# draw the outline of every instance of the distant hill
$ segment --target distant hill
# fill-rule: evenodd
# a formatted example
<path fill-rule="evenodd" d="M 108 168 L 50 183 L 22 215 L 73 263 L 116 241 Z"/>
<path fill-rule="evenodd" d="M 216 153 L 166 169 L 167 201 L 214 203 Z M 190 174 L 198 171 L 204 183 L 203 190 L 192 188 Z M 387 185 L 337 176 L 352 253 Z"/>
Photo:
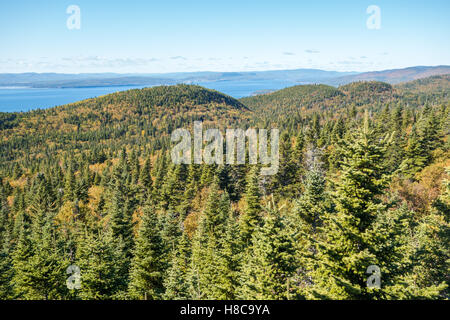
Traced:
<path fill-rule="evenodd" d="M 269 106 L 275 109 L 283 109 L 284 112 L 288 108 L 299 108 L 310 105 L 332 100 L 336 97 L 344 95 L 343 93 L 334 87 L 325 85 L 298 85 L 273 92 L 240 99 L 241 102 L 253 110 L 263 110 Z M 326 107 L 325 103 L 322 107 Z"/>
<path fill-rule="evenodd" d="M 65 81 L 87 80 L 96 79 L 102 79 L 123 77 L 128 75 L 109 73 L 85 73 L 75 74 L 53 73 L 4 73 L 0 75 L 0 86 L 31 86 L 35 83 L 39 83 Z"/>
<path fill-rule="evenodd" d="M 0 141 L 0 150 L 6 151 L 1 153 L 0 160 L 9 161 L 25 156 L 39 157 L 48 152 L 57 153 L 69 143 L 79 150 L 96 150 L 101 144 L 106 143 L 114 145 L 126 143 L 137 144 L 141 143 L 145 136 L 145 141 L 155 148 L 161 147 L 161 143 L 170 143 L 170 134 L 177 128 L 190 128 L 194 120 L 201 120 L 206 125 L 213 123 L 218 127 L 246 122 L 251 114 L 250 110 L 240 102 L 233 98 L 216 91 L 193 85 L 176 85 L 130 90 L 111 94 L 58 107 L 21 113 L 0 113 L 0 137 L 8 137 L 10 141 L 15 141 L 28 147 L 12 150 L 6 147 L 6 141 Z M 74 136 L 79 137 L 74 141 Z"/>
<path fill-rule="evenodd" d="M 293 111 L 297 112 L 299 111 L 306 112 L 312 109 L 329 110 L 340 106 L 340 105 L 352 103 L 356 105 L 361 105 L 378 101 L 382 102 L 391 99 L 394 95 L 394 88 L 389 84 L 381 82 L 355 82 L 338 88 L 322 84 L 318 85 L 303 85 L 295 86 L 276 91 L 271 93 L 258 95 L 241 99 L 240 101 L 254 111 L 258 113 L 270 112 L 281 113 L 289 113 Z"/>
<path fill-rule="evenodd" d="M 231 80 L 236 81 L 241 80 L 246 81 L 281 80 L 302 83 L 315 83 L 323 81 L 323 80 L 337 77 L 341 77 L 345 75 L 351 75 L 358 74 L 355 72 L 344 72 L 328 71 L 317 69 L 296 69 L 294 70 L 279 70 L 265 71 L 243 72 L 220 72 L 194 73 L 178 74 L 158 75 L 177 79 L 195 81 L 227 81 Z"/>
<path fill-rule="evenodd" d="M 194 84 L 201 82 L 246 81 L 270 81 L 282 81 L 293 84 L 324 84 L 337 86 L 360 81 L 378 81 L 395 84 L 414 80 L 436 75 L 450 74 L 450 66 L 444 66 L 432 67 L 421 66 L 409 68 L 360 73 L 356 72 L 340 72 L 315 69 L 275 70 L 268 71 L 236 72 L 197 72 L 154 74 L 126 74 L 108 73 L 86 74 L 29 73 L 15 74 L 0 74 L 0 86 L 18 86 L 38 88 L 69 88 L 92 87 L 125 86 L 143 86 L 170 85 L 180 83 Z"/>
<path fill-rule="evenodd" d="M 143 86 L 166 85 L 171 85 L 177 83 L 177 81 L 171 79 L 161 78 L 154 78 L 131 76 L 126 77 L 100 78 L 83 79 L 79 79 L 58 81 L 43 81 L 35 82 L 30 85 L 34 88 L 75 88 L 98 87 L 123 86 Z"/>
<path fill-rule="evenodd" d="M 402 104 L 412 109 L 423 106 L 425 102 L 447 103 L 450 99 L 450 75 L 431 77 L 397 85 L 374 81 L 366 82 L 357 82 L 337 87 L 322 84 L 312 85 L 299 85 L 238 100 L 217 91 L 194 85 L 181 84 L 123 91 L 58 107 L 21 113 L 0 113 L 0 155 L 0 161 L 13 161 L 17 159 L 31 157 L 40 158 L 49 153 L 58 153 L 69 144 L 76 150 L 96 153 L 98 149 L 107 144 L 112 146 L 149 144 L 151 148 L 159 149 L 170 144 L 170 134 L 174 129 L 184 127 L 190 128 L 194 120 L 202 120 L 206 127 L 212 125 L 222 129 L 228 127 L 247 127 L 251 125 L 276 123 L 295 127 L 304 119 L 316 113 L 324 117 L 337 118 L 346 115 L 354 110 L 362 111 L 367 108 L 374 112 L 381 110 L 384 106 Z"/>
<path fill-rule="evenodd" d="M 290 87 L 270 93 L 266 93 L 240 99 L 240 101 L 254 111 L 254 116 L 261 119 L 267 117 L 274 119 L 281 119 L 306 116 L 311 113 L 317 112 L 333 114 L 337 116 L 349 106 L 361 109 L 367 106 L 379 108 L 384 105 L 400 101 L 414 108 L 423 105 L 425 101 L 450 101 L 450 74 L 449 75 L 435 76 L 396 85 L 378 81 L 359 81 L 337 87 L 326 85 L 302 85 Z"/>
<path fill-rule="evenodd" d="M 69 88 L 90 87 L 148 85 L 164 85 L 180 83 L 214 82 L 221 81 L 265 81 L 280 80 L 295 83 L 315 83 L 324 81 L 332 78 L 357 74 L 354 72 L 345 72 L 327 71 L 316 69 L 297 69 L 295 70 L 282 70 L 266 71 L 244 72 L 198 72 L 155 74 L 117 74 L 113 73 L 97 74 L 66 74 L 46 73 L 0 74 L 0 86 L 20 86 L 38 88 Z"/>
<path fill-rule="evenodd" d="M 361 73 L 354 75 L 339 77 L 326 81 L 327 84 L 336 85 L 342 85 L 358 81 L 379 81 L 394 84 L 411 81 L 436 75 L 450 74 L 450 66 L 438 66 L 434 67 L 420 66 L 402 69 L 398 69 L 370 72 Z"/>
<path fill-rule="evenodd" d="M 374 81 L 362 81 L 358 82 L 354 82 L 346 85 L 344 85 L 337 88 L 350 100 L 353 101 L 357 104 L 374 102 L 377 98 L 381 102 L 386 100 L 390 98 L 394 95 L 394 88 L 389 84 L 384 82 Z"/>
<path fill-rule="evenodd" d="M 399 84 L 396 87 L 406 91 L 419 92 L 427 91 L 440 92 L 445 92 L 450 93 L 450 73 L 445 75 L 439 75 L 421 79 Z"/>

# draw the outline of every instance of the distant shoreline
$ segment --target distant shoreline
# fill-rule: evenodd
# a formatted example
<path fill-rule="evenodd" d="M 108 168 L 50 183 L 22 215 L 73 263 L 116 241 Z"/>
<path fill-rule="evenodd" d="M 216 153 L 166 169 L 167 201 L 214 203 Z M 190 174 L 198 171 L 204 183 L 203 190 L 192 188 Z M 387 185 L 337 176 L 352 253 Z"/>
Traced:
<path fill-rule="evenodd" d="M 1 86 L 0 84 L 0 90 L 5 90 L 9 89 L 9 90 L 13 89 L 11 90 L 18 89 L 33 89 L 33 87 L 27 86 Z"/>

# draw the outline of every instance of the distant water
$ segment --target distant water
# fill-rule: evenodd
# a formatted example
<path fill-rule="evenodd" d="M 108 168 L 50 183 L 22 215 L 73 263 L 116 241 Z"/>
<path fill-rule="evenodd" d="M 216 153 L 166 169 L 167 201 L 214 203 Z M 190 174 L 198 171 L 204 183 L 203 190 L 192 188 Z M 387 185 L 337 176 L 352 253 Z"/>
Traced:
<path fill-rule="evenodd" d="M 273 90 L 279 90 L 287 87 L 297 85 L 301 83 L 278 80 L 263 80 L 258 81 L 220 81 L 201 83 L 197 84 L 205 87 L 216 90 L 231 96 L 238 99 L 244 97 L 250 96 L 254 94 L 262 91 Z"/>
<path fill-rule="evenodd" d="M 70 103 L 119 91 L 127 90 L 138 87 L 135 87 L 118 86 L 120 87 L 102 87 L 80 88 L 51 88 L 47 89 L 23 88 L 11 88 L 5 89 L 0 87 L 0 112 L 10 112 L 27 111 L 38 108 L 43 109 Z"/>
<path fill-rule="evenodd" d="M 0 87 L 0 112 L 12 112 L 27 111 L 40 108 L 43 109 L 66 104 L 115 92 L 138 88 L 142 88 L 145 86 L 112 86 L 110 87 L 69 88 L 53 88 L 45 89 Z M 235 98 L 240 98 L 254 94 L 256 92 L 270 90 L 276 90 L 297 84 L 292 82 L 268 80 L 266 81 L 223 81 L 194 83 L 202 86 L 222 92 Z"/>

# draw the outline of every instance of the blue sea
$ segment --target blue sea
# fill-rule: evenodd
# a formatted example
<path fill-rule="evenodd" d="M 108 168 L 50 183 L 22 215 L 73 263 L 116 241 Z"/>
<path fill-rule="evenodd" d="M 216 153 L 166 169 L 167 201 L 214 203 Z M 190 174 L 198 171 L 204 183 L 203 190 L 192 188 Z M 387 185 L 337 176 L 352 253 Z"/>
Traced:
<path fill-rule="evenodd" d="M 12 88 L 0 87 L 0 112 L 14 112 L 27 111 L 35 109 L 43 109 L 75 102 L 86 99 L 100 96 L 120 91 L 138 88 L 142 88 L 145 86 L 113 86 L 109 87 L 68 88 Z M 291 82 L 279 80 L 266 80 L 262 81 L 221 81 L 198 83 L 194 83 L 202 86 L 222 92 L 235 98 L 240 98 L 252 95 L 256 93 L 272 90 L 278 90 L 290 86 L 298 84 Z"/>

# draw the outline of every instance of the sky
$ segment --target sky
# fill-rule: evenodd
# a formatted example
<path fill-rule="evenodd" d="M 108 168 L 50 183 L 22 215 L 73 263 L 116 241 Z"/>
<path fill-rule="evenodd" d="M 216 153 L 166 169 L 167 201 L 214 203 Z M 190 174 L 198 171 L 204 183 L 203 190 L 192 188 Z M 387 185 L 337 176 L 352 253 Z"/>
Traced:
<path fill-rule="evenodd" d="M 339 71 L 371 71 L 423 65 L 450 65 L 450 0 L 409 1 L 403 0 L 340 0 L 289 1 L 285 0 L 181 0 L 125 0 L 24 0 L 4 1 L 0 3 L 0 73 L 44 72 L 77 73 L 113 72 L 120 73 L 157 73 L 199 71 L 246 71 L 309 68 Z M 68 10 L 75 5 L 81 14 Z"/>

